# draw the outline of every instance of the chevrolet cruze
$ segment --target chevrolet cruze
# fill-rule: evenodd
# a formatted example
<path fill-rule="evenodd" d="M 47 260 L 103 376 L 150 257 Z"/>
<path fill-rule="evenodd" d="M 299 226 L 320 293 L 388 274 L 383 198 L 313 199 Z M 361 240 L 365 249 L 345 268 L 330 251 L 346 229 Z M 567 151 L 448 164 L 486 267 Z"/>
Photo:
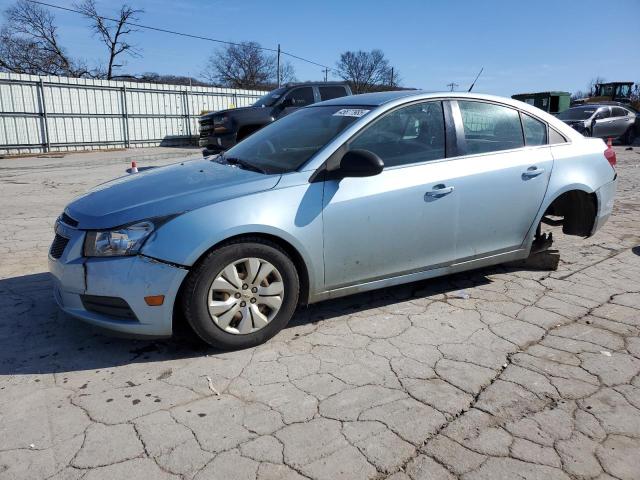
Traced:
<path fill-rule="evenodd" d="M 181 310 L 196 333 L 211 345 L 226 349 L 252 346 L 268 340 L 289 322 L 298 305 L 523 258 L 549 245 L 545 224 L 561 225 L 565 235 L 591 236 L 611 214 L 616 185 L 615 152 L 598 139 L 586 138 L 556 118 L 519 101 L 484 95 L 403 91 L 344 97 L 308 106 L 264 128 L 221 155 L 179 163 L 120 178 L 100 186 L 69 204 L 57 221 L 49 258 L 57 303 L 65 311 L 92 324 L 131 335 L 170 336 L 175 315 Z"/>

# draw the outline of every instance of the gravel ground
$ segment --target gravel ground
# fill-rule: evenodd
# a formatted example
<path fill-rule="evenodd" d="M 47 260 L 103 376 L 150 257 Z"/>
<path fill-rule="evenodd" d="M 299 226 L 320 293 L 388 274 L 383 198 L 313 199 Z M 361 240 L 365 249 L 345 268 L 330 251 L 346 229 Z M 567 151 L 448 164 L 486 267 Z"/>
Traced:
<path fill-rule="evenodd" d="M 182 156 L 199 156 L 198 150 L 156 149 L 68 155 L 62 158 L 0 159 L 0 322 L 0 478 L 131 479 L 165 478 L 250 479 L 523 479 L 639 479 L 640 471 L 640 149 L 618 148 L 619 191 L 614 216 L 594 238 L 557 237 L 561 260 L 558 271 L 544 272 L 518 268 L 495 267 L 326 302 L 299 311 L 291 325 L 264 346 L 225 354 L 208 349 L 186 332 L 168 341 L 136 341 L 105 336 L 59 312 L 52 299 L 46 260 L 54 219 L 77 193 L 124 172 L 133 158 L 142 166 L 167 164 Z"/>

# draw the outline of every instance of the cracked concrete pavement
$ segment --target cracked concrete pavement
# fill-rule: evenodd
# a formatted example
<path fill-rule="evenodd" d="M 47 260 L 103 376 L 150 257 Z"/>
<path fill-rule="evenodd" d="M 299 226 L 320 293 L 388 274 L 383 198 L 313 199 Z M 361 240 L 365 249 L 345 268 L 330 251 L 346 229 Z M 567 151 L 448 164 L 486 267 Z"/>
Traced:
<path fill-rule="evenodd" d="M 55 308 L 45 262 L 54 220 L 72 197 L 93 185 L 122 173 L 134 156 L 140 166 L 168 164 L 181 155 L 200 155 L 195 150 L 153 149 L 69 155 L 63 158 L 0 159 L 0 201 L 4 208 L 0 227 L 0 478 L 51 479 L 173 478 L 196 479 L 463 479 L 640 479 L 640 151 L 617 147 L 619 187 L 615 214 L 594 238 L 556 237 L 562 260 L 557 271 L 547 272 L 500 266 L 322 303 L 299 311 L 291 325 L 264 346 L 226 354 L 206 348 L 185 330 L 167 341 L 126 340 L 105 336 L 63 314 Z"/>

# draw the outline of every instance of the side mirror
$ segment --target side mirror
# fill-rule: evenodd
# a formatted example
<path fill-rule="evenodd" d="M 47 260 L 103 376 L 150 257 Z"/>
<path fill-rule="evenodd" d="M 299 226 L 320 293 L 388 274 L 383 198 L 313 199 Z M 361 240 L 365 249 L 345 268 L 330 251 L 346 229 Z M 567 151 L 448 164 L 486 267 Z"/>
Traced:
<path fill-rule="evenodd" d="M 340 165 L 334 172 L 338 177 L 365 177 L 378 175 L 384 169 L 384 163 L 380 157 L 371 151 L 365 150 L 350 150 L 341 158 Z"/>

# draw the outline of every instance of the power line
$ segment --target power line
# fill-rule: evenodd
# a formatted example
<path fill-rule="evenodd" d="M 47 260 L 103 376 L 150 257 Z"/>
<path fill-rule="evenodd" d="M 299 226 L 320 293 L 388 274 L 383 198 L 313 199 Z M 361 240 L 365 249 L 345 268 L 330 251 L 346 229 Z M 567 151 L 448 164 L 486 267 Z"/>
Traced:
<path fill-rule="evenodd" d="M 123 23 L 134 27 L 180 36 L 234 46 L 241 46 L 240 43 L 233 42 L 197 35 L 181 32 L 180 32 L 127 21 Z M 37 0 L 26 0 L 27 2 L 78 14 L 85 15 L 81 11 L 67 7 L 65 7 L 48 3 Z M 331 70 L 331 68 L 324 65 L 296 55 L 280 50 L 281 54 L 318 66 Z M 117 23 L 121 20 L 103 16 L 97 16 L 101 19 Z M 259 46 L 260 50 L 278 53 L 277 49 Z"/>

